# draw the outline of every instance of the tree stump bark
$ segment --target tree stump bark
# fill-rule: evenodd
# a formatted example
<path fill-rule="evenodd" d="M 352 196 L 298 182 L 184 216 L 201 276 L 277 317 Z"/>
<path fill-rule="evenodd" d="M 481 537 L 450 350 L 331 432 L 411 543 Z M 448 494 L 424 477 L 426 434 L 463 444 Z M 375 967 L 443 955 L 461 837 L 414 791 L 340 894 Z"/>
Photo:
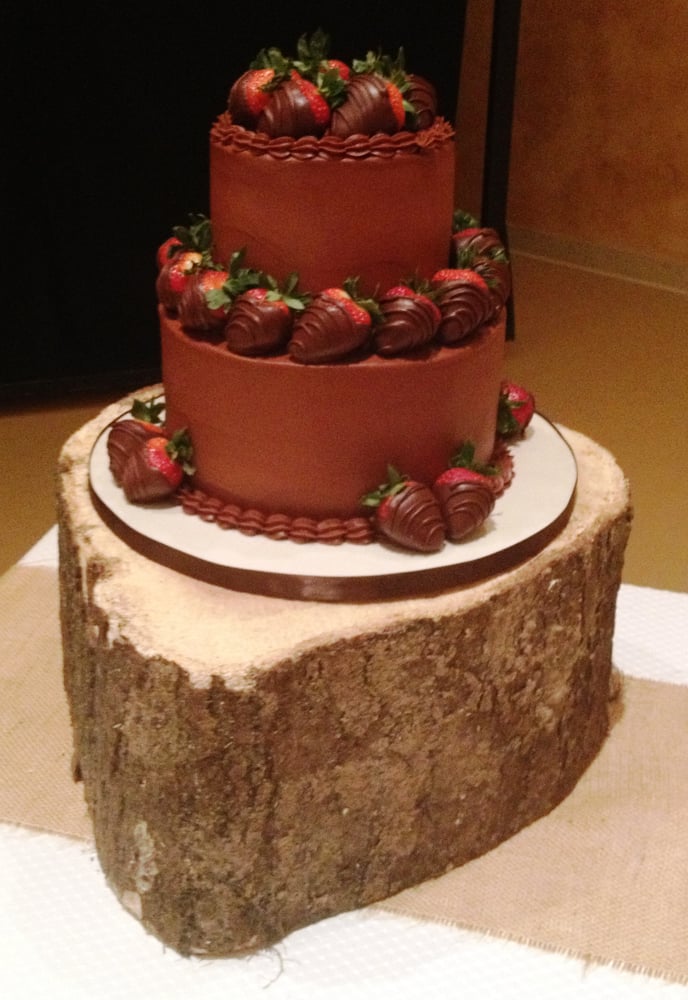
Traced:
<path fill-rule="evenodd" d="M 631 516 L 627 484 L 610 454 L 583 436 L 565 431 L 579 464 L 579 483 L 573 515 L 561 534 L 534 558 L 492 579 L 428 598 L 367 604 L 313 604 L 232 592 L 182 576 L 134 553 L 102 524 L 88 494 L 88 459 L 99 432 L 131 402 L 124 400 L 78 431 L 63 448 L 58 473 L 61 597 L 65 683 L 73 726 L 77 773 L 82 777 L 102 869 L 121 902 L 158 938 L 181 953 L 226 956 L 272 943 L 299 926 L 373 902 L 479 856 L 550 810 L 568 793 L 593 758 L 607 733 L 615 603 Z"/>

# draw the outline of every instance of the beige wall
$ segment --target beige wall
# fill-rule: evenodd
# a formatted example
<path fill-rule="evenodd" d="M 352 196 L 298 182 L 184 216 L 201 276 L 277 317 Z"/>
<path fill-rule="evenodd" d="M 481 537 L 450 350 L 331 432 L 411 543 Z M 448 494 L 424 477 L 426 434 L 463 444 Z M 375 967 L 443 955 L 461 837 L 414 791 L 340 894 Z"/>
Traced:
<path fill-rule="evenodd" d="M 602 251 L 618 262 L 677 265 L 668 269 L 678 285 L 688 274 L 688 0 L 658 0 L 651 4 L 634 0 L 579 0 L 575 3 L 552 0 L 523 0 L 513 133 L 508 222 L 513 245 L 520 239 L 571 252 Z M 492 3 L 488 0 L 470 0 L 457 129 L 462 154 L 457 196 L 458 203 L 474 211 L 479 210 L 484 101 Z"/>

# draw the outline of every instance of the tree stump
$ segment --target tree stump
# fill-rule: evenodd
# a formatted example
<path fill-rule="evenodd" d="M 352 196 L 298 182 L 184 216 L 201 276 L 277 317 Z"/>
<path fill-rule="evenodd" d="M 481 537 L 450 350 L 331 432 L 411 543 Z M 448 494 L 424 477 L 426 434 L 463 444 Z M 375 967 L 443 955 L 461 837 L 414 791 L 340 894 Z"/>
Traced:
<path fill-rule="evenodd" d="M 506 573 L 432 597 L 367 604 L 313 604 L 234 592 L 183 576 L 133 552 L 101 522 L 88 493 L 89 453 L 100 431 L 132 402 L 124 399 L 78 431 L 64 446 L 58 469 L 61 598 L 65 683 L 74 731 L 76 773 L 82 777 L 102 869 L 121 902 L 158 938 L 182 954 L 225 956 L 267 945 L 304 924 L 373 902 L 479 856 L 547 812 L 566 796 L 597 752 L 607 732 L 615 601 L 631 517 L 627 483 L 612 457 L 589 439 L 565 430 L 580 467 L 577 496 L 569 524 L 541 553 Z"/>

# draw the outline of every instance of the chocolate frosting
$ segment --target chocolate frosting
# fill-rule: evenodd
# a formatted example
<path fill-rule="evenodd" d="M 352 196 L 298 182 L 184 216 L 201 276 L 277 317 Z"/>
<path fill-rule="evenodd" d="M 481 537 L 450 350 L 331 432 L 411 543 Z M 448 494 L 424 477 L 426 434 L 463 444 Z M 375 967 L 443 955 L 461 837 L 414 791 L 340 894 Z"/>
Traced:
<path fill-rule="evenodd" d="M 345 102 L 333 111 L 330 127 L 330 131 L 334 136 L 345 137 L 358 134 L 371 136 L 377 133 L 393 134 L 400 129 L 390 103 L 384 78 L 374 73 L 362 73 L 352 77 L 347 88 L 347 96 Z"/>
<path fill-rule="evenodd" d="M 438 332 L 441 340 L 446 344 L 454 344 L 464 339 L 492 318 L 494 314 L 494 306 L 488 289 L 474 282 L 457 280 L 445 283 L 439 290 L 437 300 L 442 316 Z"/>
<path fill-rule="evenodd" d="M 318 295 L 311 303 L 295 320 L 293 332 L 289 345 L 289 353 L 293 360 L 303 364 L 312 364 L 325 363 L 345 358 L 364 344 L 369 336 L 369 331 L 366 327 L 357 325 L 342 304 L 326 295 Z"/>
<path fill-rule="evenodd" d="M 409 274 L 432 275 L 438 266 L 448 265 L 451 221 L 454 204 L 454 154 L 453 131 L 446 121 L 438 120 L 428 130 L 343 138 L 332 135 L 275 138 L 234 125 L 229 115 L 224 113 L 212 129 L 210 143 L 210 208 L 217 261 L 227 261 L 238 248 L 246 247 L 245 265 L 268 272 L 280 282 L 295 269 L 299 273 L 301 289 L 314 294 L 343 282 L 348 276 L 360 276 L 360 292 L 368 296 L 392 286 Z"/>
<path fill-rule="evenodd" d="M 318 136 L 324 132 L 326 125 L 317 123 L 308 100 L 297 83 L 292 77 L 282 83 L 272 94 L 269 102 L 260 116 L 256 127 L 258 132 L 264 133 L 271 137 L 291 136 L 296 138 L 306 135 Z"/>
<path fill-rule="evenodd" d="M 382 297 L 379 304 L 383 317 L 383 322 L 376 328 L 375 335 L 376 350 L 380 355 L 388 357 L 408 352 L 427 344 L 434 338 L 437 328 L 437 317 L 432 304 L 425 298 L 414 298 L 406 296 Z"/>
<path fill-rule="evenodd" d="M 490 486 L 477 483 L 464 482 L 455 484 L 441 483 L 435 486 L 435 494 L 440 504 L 447 529 L 447 535 L 450 541 L 456 542 L 466 537 L 473 532 L 487 519 L 495 504 L 495 493 Z"/>
<path fill-rule="evenodd" d="M 429 553 L 438 551 L 443 547 L 445 539 L 445 527 L 438 501 L 428 487 L 421 483 L 411 482 L 402 491 L 391 498 L 383 521 L 377 521 L 380 532 L 394 542 L 412 550 Z"/>
<path fill-rule="evenodd" d="M 228 503 L 296 516 L 303 514 L 318 518 L 361 516 L 359 497 L 375 487 L 389 462 L 415 480 L 431 484 L 445 468 L 459 441 L 473 441 L 476 461 L 489 462 L 494 446 L 498 395 L 503 376 L 504 320 L 484 328 L 463 343 L 449 348 L 433 343 L 422 360 L 353 354 L 357 363 L 299 364 L 284 353 L 260 358 L 243 357 L 228 351 L 225 343 L 211 343 L 189 335 L 160 308 L 166 416 L 170 431 L 186 426 L 193 443 L 196 471 L 191 484 Z"/>
<path fill-rule="evenodd" d="M 237 504 L 224 502 L 208 495 L 205 491 L 184 487 L 178 493 L 178 498 L 185 513 L 198 516 L 204 521 L 216 523 L 220 528 L 237 530 L 244 534 L 253 535 L 262 534 L 274 540 L 288 539 L 302 543 L 317 542 L 334 545 L 346 542 L 357 544 L 370 544 L 376 538 L 370 517 L 337 518 L 333 517 L 320 520 L 303 516 L 294 517 L 281 513 L 265 513 L 252 508 L 246 509 Z"/>
<path fill-rule="evenodd" d="M 240 296 L 232 307 L 224 331 L 226 342 L 230 351 L 245 356 L 257 356 L 270 353 L 283 347 L 288 342 L 293 322 L 292 314 L 285 311 L 279 303 Z"/>

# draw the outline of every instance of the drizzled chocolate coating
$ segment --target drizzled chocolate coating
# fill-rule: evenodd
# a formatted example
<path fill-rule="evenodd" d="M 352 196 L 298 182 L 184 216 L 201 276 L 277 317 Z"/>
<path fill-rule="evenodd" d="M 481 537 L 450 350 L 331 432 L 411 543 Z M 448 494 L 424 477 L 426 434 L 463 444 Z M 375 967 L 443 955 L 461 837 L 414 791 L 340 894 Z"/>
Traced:
<path fill-rule="evenodd" d="M 448 540 L 456 542 L 466 537 L 473 532 L 487 519 L 495 504 L 495 492 L 490 486 L 477 483 L 463 482 L 454 484 L 448 483 L 435 484 L 435 494 L 440 504 L 446 527 Z"/>
<path fill-rule="evenodd" d="M 274 91 L 268 104 L 259 117 L 256 127 L 257 131 L 264 133 L 271 137 L 288 136 L 296 138 L 307 135 L 319 136 L 324 132 L 326 126 L 317 123 L 309 102 L 294 79 L 289 77 Z"/>
<path fill-rule="evenodd" d="M 202 281 L 202 271 L 190 275 L 179 302 L 178 312 L 181 323 L 186 329 L 201 331 L 208 331 L 221 328 L 225 317 L 216 313 L 208 307 L 206 299 L 206 289 Z"/>
<path fill-rule="evenodd" d="M 504 253 L 504 247 L 498 232 L 491 228 L 480 228 L 476 227 L 458 231 L 452 237 L 452 243 L 456 256 L 458 266 L 471 266 L 476 257 L 491 257 L 495 255 Z"/>
<path fill-rule="evenodd" d="M 443 547 L 445 539 L 445 527 L 439 504 L 429 487 L 417 482 L 409 482 L 405 488 L 385 501 L 384 517 L 380 517 L 376 522 L 381 533 L 390 540 L 406 548 L 426 553 L 437 552 Z"/>
<path fill-rule="evenodd" d="M 434 338 L 438 324 L 436 312 L 431 302 L 425 297 L 393 296 L 381 298 L 379 304 L 384 320 L 375 330 L 376 352 L 383 356 L 392 356 L 405 353 L 427 344 Z"/>
<path fill-rule="evenodd" d="M 473 261 L 472 267 L 487 282 L 491 297 L 496 308 L 503 306 L 510 296 L 512 282 L 510 266 L 508 262 L 494 259 L 488 256 L 480 256 Z"/>
<path fill-rule="evenodd" d="M 416 112 L 416 129 L 420 130 L 428 128 L 435 119 L 437 112 L 437 96 L 435 88 L 427 79 L 413 74 L 408 74 L 409 86 L 403 97 L 413 106 Z"/>
<path fill-rule="evenodd" d="M 293 323 L 293 316 L 279 303 L 240 296 L 231 309 L 224 333 L 229 350 L 237 354 L 247 356 L 258 356 L 270 353 L 283 347 L 288 342 Z"/>
<path fill-rule="evenodd" d="M 147 462 L 143 445 L 136 450 L 131 452 L 122 470 L 121 485 L 128 501 L 132 503 L 150 503 L 170 496 L 175 489 L 161 472 Z"/>
<path fill-rule="evenodd" d="M 125 466 L 131 454 L 135 451 L 139 450 L 145 441 L 162 433 L 162 431 L 137 419 L 127 419 L 116 422 L 109 431 L 107 441 L 107 449 L 110 470 L 117 484 L 121 485 Z"/>
<path fill-rule="evenodd" d="M 342 304 L 326 295 L 319 295 L 311 303 L 295 320 L 292 336 L 289 345 L 289 353 L 293 360 L 303 364 L 325 363 L 338 360 L 345 357 L 363 345 L 368 338 L 369 332 L 366 327 L 357 325 Z"/>
<path fill-rule="evenodd" d="M 173 290 L 170 283 L 170 270 L 172 261 L 170 259 L 161 269 L 156 280 L 155 288 L 158 301 L 167 309 L 176 314 L 180 298 L 179 293 Z"/>
<path fill-rule="evenodd" d="M 356 134 L 371 135 L 379 132 L 391 134 L 400 130 L 387 94 L 385 80 L 375 73 L 363 73 L 353 77 L 347 87 L 347 96 L 345 102 L 333 111 L 330 126 L 330 134 L 343 138 Z"/>
<path fill-rule="evenodd" d="M 439 337 L 446 344 L 454 344 L 464 339 L 493 317 L 495 310 L 489 289 L 486 285 L 466 280 L 451 280 L 441 286 L 438 292 L 437 301 L 442 317 L 438 330 Z"/>
<path fill-rule="evenodd" d="M 245 82 L 253 75 L 253 71 L 250 70 L 241 75 L 232 86 L 229 92 L 227 104 L 227 108 L 235 124 L 248 128 L 255 128 L 255 117 L 246 100 L 246 93 Z"/>

